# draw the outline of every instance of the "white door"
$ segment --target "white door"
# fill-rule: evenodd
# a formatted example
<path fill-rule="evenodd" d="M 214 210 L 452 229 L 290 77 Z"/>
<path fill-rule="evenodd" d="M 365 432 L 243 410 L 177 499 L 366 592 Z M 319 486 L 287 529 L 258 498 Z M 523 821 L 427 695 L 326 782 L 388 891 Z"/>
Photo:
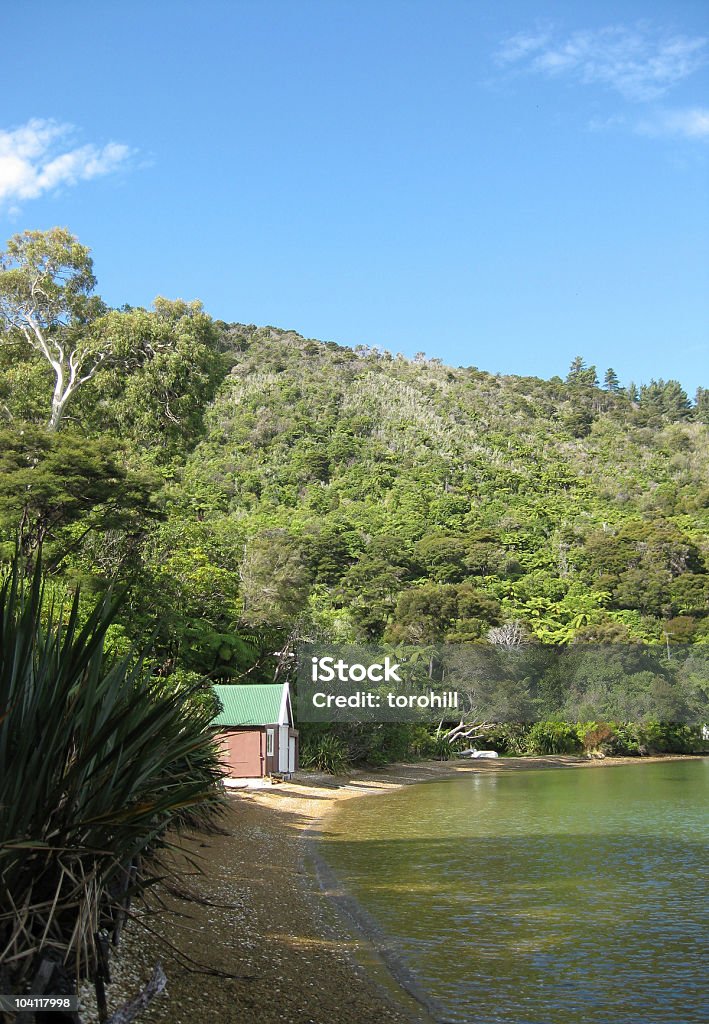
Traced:
<path fill-rule="evenodd" d="M 279 726 L 279 772 L 287 773 L 289 770 L 289 747 L 288 726 Z"/>

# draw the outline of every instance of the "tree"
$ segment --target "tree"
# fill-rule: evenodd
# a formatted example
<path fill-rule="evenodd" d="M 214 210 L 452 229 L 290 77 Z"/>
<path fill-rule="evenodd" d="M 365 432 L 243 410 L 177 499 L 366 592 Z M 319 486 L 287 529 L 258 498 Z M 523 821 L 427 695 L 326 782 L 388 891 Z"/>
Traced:
<path fill-rule="evenodd" d="M 441 640 L 464 642 L 479 639 L 488 626 L 498 623 L 500 607 L 495 599 L 465 583 L 458 585 L 427 583 L 421 586 L 412 587 L 402 592 L 397 603 L 394 621 L 387 630 L 387 638 L 393 642 L 430 643 Z"/>
<path fill-rule="evenodd" d="M 432 579 L 442 583 L 454 583 L 461 582 L 468 574 L 465 562 L 467 546 L 463 538 L 447 535 L 435 535 L 427 534 L 415 546 L 415 553 L 427 570 Z"/>
<path fill-rule="evenodd" d="M 114 444 L 109 441 L 88 439 L 69 430 L 58 433 L 27 424 L 22 430 L 8 429 L 0 431 L 0 529 L 8 538 L 17 537 L 23 555 L 30 556 L 42 545 L 57 538 L 57 532 L 81 519 L 81 538 L 91 530 L 144 529 L 146 515 L 156 514 L 151 502 L 151 481 L 125 470 L 117 461 Z"/>
<path fill-rule="evenodd" d="M 698 387 L 696 391 L 695 404 L 697 417 L 701 423 L 709 424 L 709 389 Z"/>
<path fill-rule="evenodd" d="M 265 529 L 251 537 L 246 545 L 240 570 L 241 594 L 243 609 L 242 616 L 245 622 L 258 625 L 265 623 L 281 626 L 293 620 L 306 604 L 310 582 L 310 574 L 303 560 L 300 546 L 285 529 Z"/>
<path fill-rule="evenodd" d="M 599 386 L 595 366 L 586 366 L 584 359 L 580 356 L 576 356 L 570 365 L 566 380 L 567 384 L 572 386 L 591 387 Z"/>
<path fill-rule="evenodd" d="M 388 629 L 387 636 L 392 642 L 423 643 L 431 643 L 443 639 L 449 629 L 453 628 L 459 616 L 456 586 L 427 583 L 422 586 L 408 589 L 400 594 L 397 604 L 394 623 Z"/>
<path fill-rule="evenodd" d="M 333 585 L 339 582 L 354 560 L 354 552 L 360 543 L 356 531 L 345 519 L 336 518 L 332 520 L 316 521 L 309 524 L 303 538 L 303 548 L 304 554 L 316 580 L 327 585 Z"/>
<path fill-rule="evenodd" d="M 613 368 L 608 368 L 604 376 L 604 389 L 610 392 L 615 393 L 619 392 L 621 388 L 618 376 Z"/>
<path fill-rule="evenodd" d="M 564 426 L 573 437 L 580 438 L 588 436 L 591 431 L 594 419 L 592 411 L 581 405 L 577 405 L 562 416 L 561 420 Z"/>
<path fill-rule="evenodd" d="M 357 625 L 368 640 L 380 637 L 393 613 L 404 582 L 411 578 L 415 565 L 398 537 L 382 534 L 376 538 L 360 553 L 343 578 L 340 591 Z"/>
<path fill-rule="evenodd" d="M 652 379 L 649 385 L 643 385 L 640 390 L 639 400 L 640 410 L 645 416 L 646 422 L 653 422 L 653 417 L 659 422 L 663 418 L 673 421 L 684 419 L 690 415 L 691 409 L 691 404 L 686 393 L 677 380 L 664 381 Z"/>
<path fill-rule="evenodd" d="M 487 639 L 490 644 L 501 647 L 507 650 L 516 650 L 525 645 L 529 642 L 527 635 L 522 625 L 517 619 L 513 621 L 505 623 L 503 625 L 490 628 L 487 633 Z"/>
<path fill-rule="evenodd" d="M 84 389 L 77 403 L 84 418 L 102 433 L 109 428 L 139 447 L 151 451 L 155 461 L 164 461 L 186 447 L 192 447 L 202 432 L 204 411 L 223 376 L 225 367 L 219 348 L 219 337 L 212 320 L 204 311 L 200 302 L 172 301 L 157 296 L 153 312 L 141 308 L 109 312 L 96 323 L 95 330 L 115 355 L 99 376 Z"/>
<path fill-rule="evenodd" d="M 19 337 L 47 361 L 54 372 L 54 386 L 48 427 L 57 430 L 70 399 L 81 385 L 92 378 L 110 354 L 110 344 L 100 343 L 91 330 L 91 326 L 106 309 L 102 301 L 92 294 L 96 282 L 89 250 L 64 228 L 54 228 L 47 232 L 29 231 L 13 236 L 0 256 L 0 317 L 6 337 L 11 341 Z"/>
<path fill-rule="evenodd" d="M 676 577 L 670 586 L 670 594 L 674 608 L 682 614 L 701 616 L 709 612 L 709 575 L 688 572 Z"/>

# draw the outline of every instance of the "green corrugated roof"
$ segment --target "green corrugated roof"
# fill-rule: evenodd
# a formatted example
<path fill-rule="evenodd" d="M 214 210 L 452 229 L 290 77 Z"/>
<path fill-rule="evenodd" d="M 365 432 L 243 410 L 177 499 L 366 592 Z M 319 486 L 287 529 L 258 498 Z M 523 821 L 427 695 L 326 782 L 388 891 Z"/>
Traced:
<path fill-rule="evenodd" d="M 224 709 L 213 721 L 212 725 L 235 726 L 253 726 L 278 724 L 283 693 L 283 684 L 264 684 L 242 685 L 230 684 L 228 685 L 215 685 L 214 689 Z"/>

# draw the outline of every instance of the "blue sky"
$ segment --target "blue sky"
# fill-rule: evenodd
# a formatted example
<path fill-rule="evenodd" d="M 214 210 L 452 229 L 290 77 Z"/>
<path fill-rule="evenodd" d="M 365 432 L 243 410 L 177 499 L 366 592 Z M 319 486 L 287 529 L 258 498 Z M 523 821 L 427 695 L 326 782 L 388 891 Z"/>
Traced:
<path fill-rule="evenodd" d="M 704 2 L 458 2 L 407 0 L 252 0 L 102 4 L 27 0 L 0 11 L 4 87 L 0 104 L 0 241 L 20 230 L 66 225 L 93 251 L 100 292 L 110 304 L 150 304 L 155 294 L 202 300 L 215 318 L 289 327 L 307 336 L 431 356 L 496 372 L 562 376 L 575 355 L 618 372 L 623 382 L 675 377 L 690 390 L 709 384 L 709 16 Z"/>

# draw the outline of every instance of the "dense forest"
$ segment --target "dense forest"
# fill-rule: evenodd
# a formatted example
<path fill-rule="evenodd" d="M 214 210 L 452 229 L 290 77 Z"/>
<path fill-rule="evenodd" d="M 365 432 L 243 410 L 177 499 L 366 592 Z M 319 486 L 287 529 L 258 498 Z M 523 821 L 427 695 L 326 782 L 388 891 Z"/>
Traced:
<path fill-rule="evenodd" d="M 103 589 L 113 580 L 131 586 L 132 598 L 123 624 L 127 640 L 140 639 L 160 623 L 158 646 L 164 669 L 211 670 L 225 678 L 239 673 L 265 633 L 292 628 L 336 639 L 483 640 L 490 628 L 514 620 L 543 643 L 563 644 L 576 640 L 704 642 L 708 639 L 709 392 L 699 388 L 694 404 L 675 380 L 622 385 L 610 368 L 599 385 L 596 369 L 577 357 L 564 380 L 494 375 L 471 367 L 449 367 L 420 353 L 412 360 L 388 352 L 307 340 L 293 331 L 212 321 L 199 304 L 157 299 L 152 309 L 108 310 L 91 294 L 92 279 L 84 280 L 81 310 L 58 310 L 48 333 L 66 340 L 92 368 L 55 416 L 56 372 L 33 338 L 6 314 L 0 356 L 0 414 L 2 418 L 0 524 L 7 556 L 18 530 L 25 554 L 43 543 L 57 587 Z"/>
<path fill-rule="evenodd" d="M 206 673 L 219 681 L 268 679 L 287 638 L 424 643 L 447 641 L 485 643 L 506 625 L 543 644 L 640 641 L 667 645 L 708 643 L 709 391 L 699 388 L 693 401 L 674 380 L 634 384 L 576 358 L 564 379 L 506 376 L 361 346 L 354 349 L 304 338 L 294 331 L 212 320 L 199 303 L 156 299 L 153 308 L 108 309 L 96 295 L 90 253 L 64 229 L 15 236 L 2 258 L 0 309 L 5 327 L 0 346 L 0 526 L 3 558 L 10 559 L 17 544 L 30 565 L 41 546 L 54 597 L 68 599 L 79 583 L 86 605 L 111 585 L 129 590 L 119 621 L 108 629 L 107 644 L 118 654 L 151 642 L 150 671 L 179 685 Z M 482 338 L 471 350 L 471 360 L 490 361 Z"/>

